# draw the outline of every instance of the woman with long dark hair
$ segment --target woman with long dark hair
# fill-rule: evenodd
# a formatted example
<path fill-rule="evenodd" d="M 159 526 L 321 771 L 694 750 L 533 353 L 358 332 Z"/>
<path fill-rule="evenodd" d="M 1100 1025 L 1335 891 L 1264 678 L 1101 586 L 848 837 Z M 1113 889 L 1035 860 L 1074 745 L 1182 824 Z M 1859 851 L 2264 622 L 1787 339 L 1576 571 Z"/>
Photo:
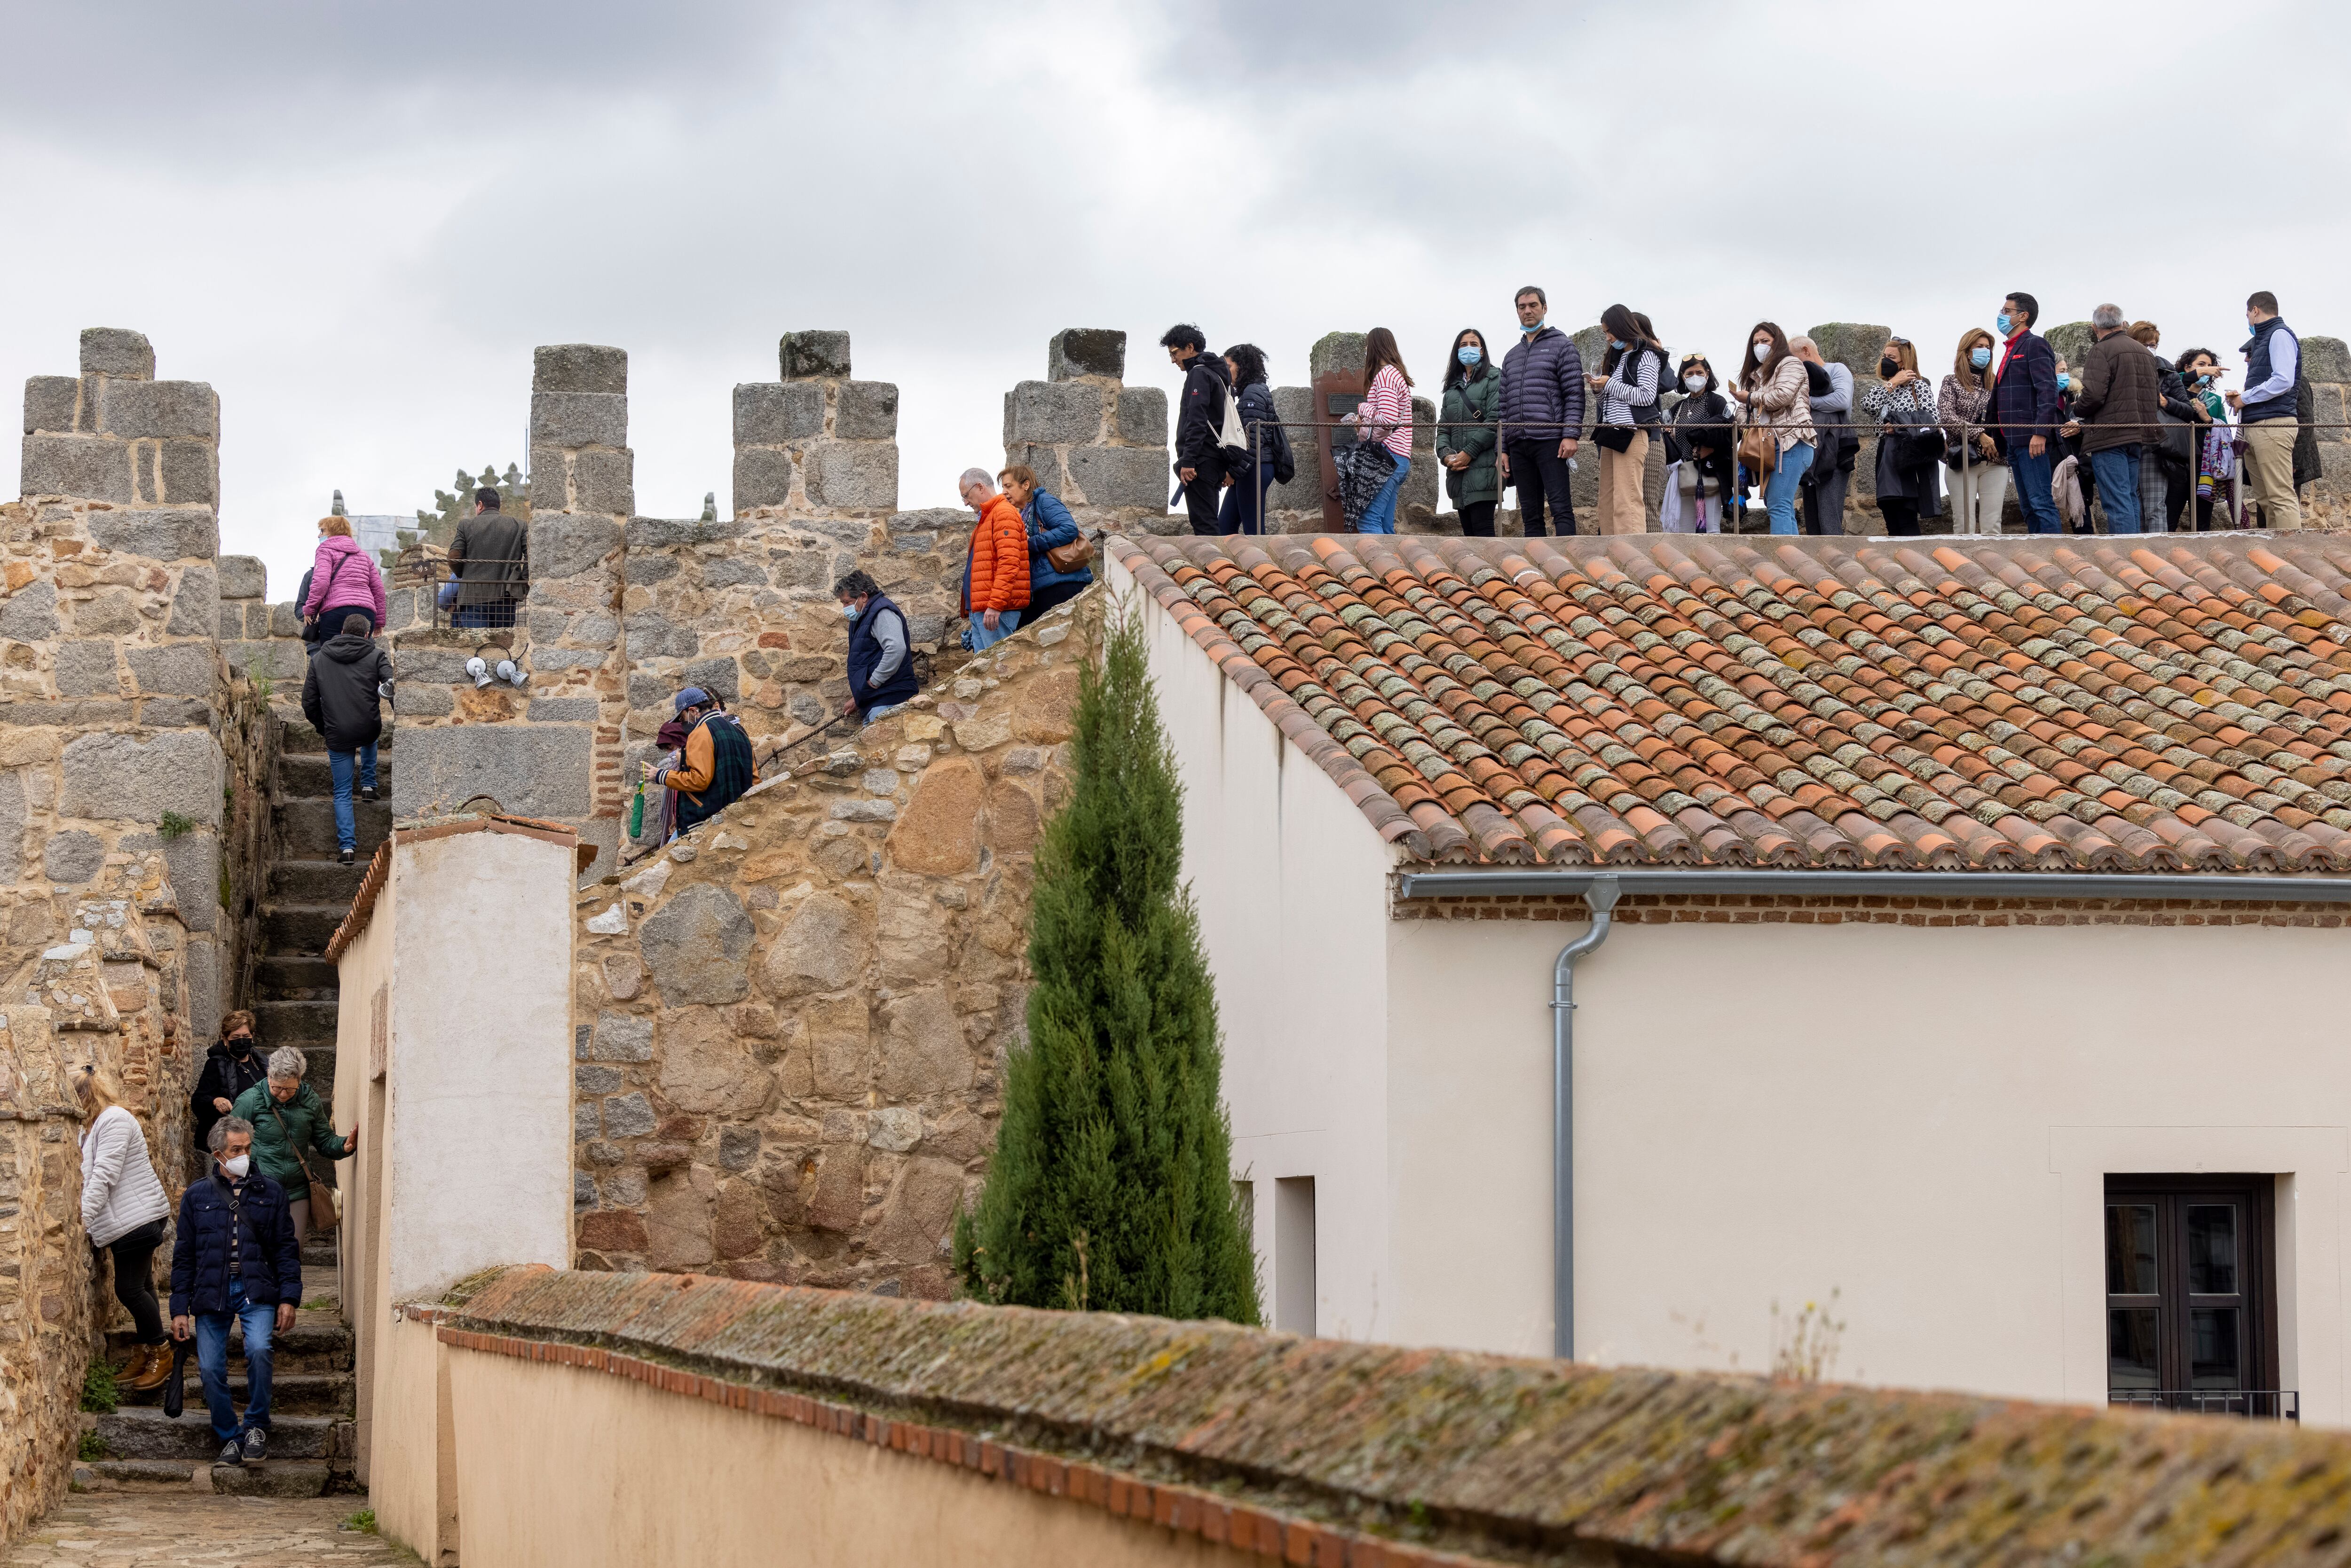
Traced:
<path fill-rule="evenodd" d="M 1237 394 L 1238 419 L 1253 456 L 1253 466 L 1230 472 L 1218 514 L 1219 533 L 1259 535 L 1265 532 L 1265 497 L 1270 486 L 1279 480 L 1279 470 L 1291 466 L 1290 445 L 1272 401 L 1264 353 L 1254 344 L 1242 343 L 1228 348 L 1223 356 Z"/>
<path fill-rule="evenodd" d="M 1358 443 L 1378 443 L 1395 461 L 1393 469 L 1366 508 L 1357 531 L 1367 533 L 1395 533 L 1398 494 L 1410 467 L 1413 421 L 1410 391 L 1413 384 L 1392 331 L 1383 327 L 1373 329 L 1367 336 L 1364 373 L 1366 388 L 1364 402 L 1348 419 L 1356 424 Z"/>
<path fill-rule="evenodd" d="M 1659 394 L 1666 383 L 1667 356 L 1628 307 L 1614 303 L 1602 313 L 1602 324 L 1610 342 L 1599 373 L 1586 377 L 1601 401 L 1594 440 L 1600 448 L 1599 530 L 1610 534 L 1642 532 L 1647 528 L 1643 482 L 1651 439 L 1660 422 Z"/>
<path fill-rule="evenodd" d="M 1685 394 L 1673 410 L 1671 428 L 1678 468 L 1674 480 L 1682 498 L 1683 532 L 1718 532 L 1734 486 L 1735 445 L 1734 413 L 1720 392 L 1710 364 L 1703 355 L 1692 354 L 1681 361 L 1678 377 Z"/>
<path fill-rule="evenodd" d="M 1437 461 L 1445 468 L 1447 491 L 1458 508 L 1464 537 L 1494 537 L 1494 520 L 1500 487 L 1497 468 L 1497 421 L 1500 394 L 1499 371 L 1487 353 L 1482 332 L 1467 328 L 1458 334 L 1449 355 L 1442 387 L 1442 410 L 1436 435 Z"/>
<path fill-rule="evenodd" d="M 1786 336 L 1775 322 L 1759 321 L 1750 333 L 1750 348 L 1742 353 L 1742 370 L 1729 389 L 1732 399 L 1744 406 L 1746 429 L 1762 434 L 1762 480 L 1771 534 L 1796 535 L 1795 501 L 1799 486 L 1813 457 L 1815 434 L 1811 416 L 1808 380 L 1802 361 L 1792 354 Z"/>
<path fill-rule="evenodd" d="M 1879 425 L 1874 469 L 1875 496 L 1891 537 L 1917 537 L 1921 520 L 1942 516 L 1941 489 L 1938 472 L 1942 439 L 1935 392 L 1919 372 L 1916 345 L 1905 338 L 1892 335 L 1883 348 L 1878 367 L 1880 383 L 1867 390 L 1863 400 L 1863 415 Z"/>

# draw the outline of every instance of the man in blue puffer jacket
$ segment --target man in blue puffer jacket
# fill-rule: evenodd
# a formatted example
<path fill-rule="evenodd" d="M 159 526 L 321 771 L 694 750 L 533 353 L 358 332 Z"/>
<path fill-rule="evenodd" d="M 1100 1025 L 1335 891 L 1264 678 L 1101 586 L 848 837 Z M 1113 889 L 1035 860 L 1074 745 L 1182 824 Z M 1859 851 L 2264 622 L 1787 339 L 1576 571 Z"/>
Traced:
<path fill-rule="evenodd" d="M 302 1289 L 299 1252 L 289 1207 L 280 1186 L 251 1166 L 252 1124 L 231 1113 L 214 1124 L 207 1143 L 214 1157 L 209 1175 L 190 1184 L 180 1204 L 171 1276 L 172 1333 L 176 1340 L 195 1337 L 202 1385 L 220 1448 L 216 1463 L 238 1465 L 265 1458 L 270 1418 L 274 1334 L 291 1328 Z M 226 1372 L 227 1343 L 232 1322 L 242 1322 L 248 1385 L 248 1406 L 241 1424 L 229 1394 Z"/>
<path fill-rule="evenodd" d="M 1562 538 L 1576 534 L 1569 486 L 1569 465 L 1578 447 L 1585 407 L 1585 382 L 1579 352 L 1572 338 L 1543 323 L 1548 302 L 1542 289 L 1531 286 L 1520 290 L 1514 301 L 1522 336 L 1503 359 L 1499 412 L 1501 449 L 1498 476 L 1516 487 L 1526 537 L 1541 536 L 1546 499 Z"/>

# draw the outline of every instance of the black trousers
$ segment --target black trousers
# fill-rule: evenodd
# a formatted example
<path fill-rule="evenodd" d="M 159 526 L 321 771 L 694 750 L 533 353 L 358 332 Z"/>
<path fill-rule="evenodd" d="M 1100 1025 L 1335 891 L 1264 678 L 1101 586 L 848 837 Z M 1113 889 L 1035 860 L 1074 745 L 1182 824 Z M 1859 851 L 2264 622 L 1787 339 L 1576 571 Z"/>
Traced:
<path fill-rule="evenodd" d="M 159 1218 L 110 1242 L 116 1297 L 132 1316 L 141 1345 L 158 1345 L 166 1343 L 162 1317 L 152 1279 L 152 1259 L 164 1235 L 166 1221 Z"/>
<path fill-rule="evenodd" d="M 1464 537 L 1495 538 L 1495 517 L 1498 503 L 1495 499 L 1481 502 L 1462 504 L 1458 508 Z"/>
<path fill-rule="evenodd" d="M 2167 456 L 2162 458 L 2165 484 L 2165 527 L 2167 531 L 2179 531 L 2188 501 L 2193 497 L 2194 485 L 2188 462 L 2181 460 L 2176 461 Z M 2143 456 L 2143 461 L 2158 460 Z"/>
<path fill-rule="evenodd" d="M 1877 501 L 1886 523 L 1888 536 L 1896 537 L 1919 537 L 1920 531 L 1917 502 L 1914 499 L 1880 496 Z"/>
<path fill-rule="evenodd" d="M 1196 535 L 1216 536 L 1221 533 L 1218 520 L 1225 471 L 1221 457 L 1216 451 L 1205 451 L 1196 461 L 1194 478 L 1184 484 L 1184 494 L 1192 533 Z"/>
<path fill-rule="evenodd" d="M 1023 625 L 1031 624 L 1050 611 L 1077 595 L 1092 585 L 1091 579 L 1081 581 L 1058 582 L 1041 586 L 1032 586 L 1029 602 L 1021 612 Z"/>
<path fill-rule="evenodd" d="M 1571 497 L 1568 461 L 1558 456 L 1555 438 L 1539 441 L 1512 443 L 1506 450 L 1511 469 L 1510 483 L 1517 487 L 1525 537 L 1540 537 L 1545 533 L 1544 514 L 1547 500 L 1554 526 L 1552 531 L 1562 538 L 1577 534 Z"/>

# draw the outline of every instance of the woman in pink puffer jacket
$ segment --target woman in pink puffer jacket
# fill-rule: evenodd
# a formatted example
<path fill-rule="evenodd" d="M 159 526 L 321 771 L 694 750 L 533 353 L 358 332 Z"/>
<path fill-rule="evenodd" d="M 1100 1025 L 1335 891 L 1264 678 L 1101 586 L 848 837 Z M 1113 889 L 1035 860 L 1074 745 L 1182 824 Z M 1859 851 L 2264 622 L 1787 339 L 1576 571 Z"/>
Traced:
<path fill-rule="evenodd" d="M 386 609 L 385 588 L 374 562 L 351 536 L 348 518 L 332 515 L 319 520 L 319 539 L 301 613 L 305 622 L 315 622 L 321 635 L 312 640 L 319 642 L 340 632 L 344 617 L 352 612 L 369 616 L 371 632 L 383 625 Z"/>

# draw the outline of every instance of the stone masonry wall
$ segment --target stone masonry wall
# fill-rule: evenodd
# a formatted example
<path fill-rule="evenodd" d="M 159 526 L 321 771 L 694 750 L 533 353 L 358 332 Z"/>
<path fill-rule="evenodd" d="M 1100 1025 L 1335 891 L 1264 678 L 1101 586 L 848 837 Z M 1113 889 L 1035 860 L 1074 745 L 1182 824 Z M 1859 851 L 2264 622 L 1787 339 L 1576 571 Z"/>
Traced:
<path fill-rule="evenodd" d="M 1172 483 L 1167 400 L 1163 389 L 1123 385 L 1125 333 L 1109 329 L 1070 329 L 1049 340 L 1046 381 L 1019 382 L 1005 398 L 1004 465 L 1027 465 L 1038 475 L 1040 486 L 1065 502 L 1082 527 L 1130 533 L 1176 531 L 1185 525 L 1166 509 Z"/>
<path fill-rule="evenodd" d="M 1042 821 L 1064 798 L 1079 665 L 1099 636 L 1100 596 L 1090 593 L 956 669 L 908 706 L 775 778 L 623 880 L 611 876 L 582 891 L 577 911 L 575 1163 L 581 1267 L 686 1270 L 944 1298 L 950 1225 L 994 1144 L 1006 1054 L 1024 1029 L 1026 925 L 1033 851 Z"/>

